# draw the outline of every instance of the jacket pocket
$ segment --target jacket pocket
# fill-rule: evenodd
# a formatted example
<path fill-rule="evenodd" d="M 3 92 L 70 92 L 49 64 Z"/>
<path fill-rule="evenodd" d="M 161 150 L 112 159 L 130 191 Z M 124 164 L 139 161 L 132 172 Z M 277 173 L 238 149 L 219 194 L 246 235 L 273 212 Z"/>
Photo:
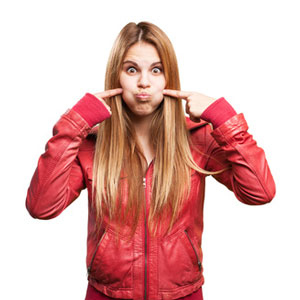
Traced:
<path fill-rule="evenodd" d="M 183 286 L 192 285 L 202 278 L 201 265 L 198 254 L 190 236 L 188 235 L 186 230 L 182 229 L 170 237 L 163 239 L 160 246 L 159 265 L 159 287 L 161 291 L 170 291 Z"/>
<path fill-rule="evenodd" d="M 199 270 L 201 273 L 202 266 L 201 262 L 199 258 L 199 255 L 198 255 L 195 247 L 187 231 L 188 230 L 184 230 L 185 233 L 191 245 L 196 256 L 197 262 L 198 268 L 199 266 Z"/>
<path fill-rule="evenodd" d="M 94 261 L 95 258 L 98 251 L 99 245 L 100 247 L 101 242 L 105 236 L 106 232 L 105 230 L 101 237 L 92 256 L 91 260 L 87 268 L 87 272 L 89 276 L 91 272 L 91 271 Z"/>
<path fill-rule="evenodd" d="M 132 241 L 121 236 L 120 236 L 118 241 L 116 238 L 116 234 L 111 229 L 107 229 L 103 234 L 98 243 L 88 266 L 88 274 L 89 278 L 92 278 L 102 284 L 109 285 L 110 288 L 132 288 L 132 272 L 133 250 Z"/>

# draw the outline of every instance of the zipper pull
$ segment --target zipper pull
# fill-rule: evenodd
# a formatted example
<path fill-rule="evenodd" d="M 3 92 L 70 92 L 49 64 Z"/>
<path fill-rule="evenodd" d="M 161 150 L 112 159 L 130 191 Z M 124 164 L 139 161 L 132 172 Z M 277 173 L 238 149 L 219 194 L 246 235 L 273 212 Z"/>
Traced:
<path fill-rule="evenodd" d="M 202 266 L 201 262 L 198 260 L 198 265 L 200 273 L 201 272 Z"/>
<path fill-rule="evenodd" d="M 143 181 L 143 187 L 146 188 L 146 178 L 144 176 Z"/>

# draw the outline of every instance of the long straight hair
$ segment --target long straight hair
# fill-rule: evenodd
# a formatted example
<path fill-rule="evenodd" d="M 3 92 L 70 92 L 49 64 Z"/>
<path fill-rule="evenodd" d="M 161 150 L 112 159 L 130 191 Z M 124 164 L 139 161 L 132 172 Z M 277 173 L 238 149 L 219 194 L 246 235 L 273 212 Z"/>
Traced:
<path fill-rule="evenodd" d="M 145 200 L 143 183 L 144 171 L 147 164 L 130 119 L 128 109 L 122 100 L 121 94 L 107 100 L 112 112 L 112 117 L 99 124 L 95 149 L 93 172 L 94 194 L 96 214 L 96 226 L 99 231 L 105 211 L 107 216 L 122 227 L 126 224 L 130 227 L 133 236 L 141 216 L 145 215 Z M 164 99 L 153 115 L 150 128 L 151 139 L 155 153 L 155 159 L 151 190 L 152 194 L 148 222 L 150 233 L 155 235 L 161 220 L 169 220 L 168 231 L 172 228 L 184 199 L 188 196 L 190 189 L 190 177 L 192 169 L 205 174 L 214 174 L 198 167 L 193 159 L 190 148 L 189 133 L 186 127 L 186 122 L 181 99 L 164 96 Z M 139 42 L 145 42 L 154 46 L 157 50 L 163 66 L 167 89 L 181 90 L 177 60 L 172 44 L 166 34 L 154 24 L 147 22 L 134 23 L 130 22 L 122 29 L 115 41 L 109 57 L 106 70 L 105 85 L 106 90 L 120 87 L 119 81 L 122 64 L 129 48 Z"/>

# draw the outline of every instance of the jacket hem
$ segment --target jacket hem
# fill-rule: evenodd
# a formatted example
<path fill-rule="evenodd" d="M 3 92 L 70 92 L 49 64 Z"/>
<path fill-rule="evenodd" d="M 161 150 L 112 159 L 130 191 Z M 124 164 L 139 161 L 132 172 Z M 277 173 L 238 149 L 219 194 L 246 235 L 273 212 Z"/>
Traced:
<path fill-rule="evenodd" d="M 178 288 L 174 290 L 164 291 L 159 291 L 159 298 L 157 299 L 163 300 L 172 299 L 176 299 L 181 298 L 187 296 L 201 288 L 204 283 L 204 279 L 203 275 L 200 279 L 200 280 L 193 284 L 187 286 L 181 287 Z"/>
<path fill-rule="evenodd" d="M 90 277 L 89 282 L 95 289 L 96 289 L 102 293 L 109 297 L 115 298 L 128 299 L 133 299 L 133 289 L 131 288 L 119 288 L 115 289 L 109 288 L 109 287 L 102 284 L 91 278 Z"/>

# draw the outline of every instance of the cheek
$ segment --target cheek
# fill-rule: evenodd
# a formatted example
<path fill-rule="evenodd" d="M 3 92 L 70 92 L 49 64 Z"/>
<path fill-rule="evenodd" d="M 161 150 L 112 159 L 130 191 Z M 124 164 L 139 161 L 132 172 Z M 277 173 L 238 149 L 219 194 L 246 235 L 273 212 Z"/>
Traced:
<path fill-rule="evenodd" d="M 120 83 L 122 90 L 123 88 L 122 98 L 123 98 L 125 102 L 127 102 L 131 99 L 132 91 L 132 85 L 130 81 L 126 78 L 121 76 L 120 79 Z"/>
<path fill-rule="evenodd" d="M 121 88 L 123 89 L 122 96 L 122 97 L 126 104 L 127 103 L 130 101 L 130 92 L 128 80 L 125 80 L 127 79 L 123 76 L 120 76 L 120 80 L 119 80 Z"/>
<path fill-rule="evenodd" d="M 127 85 L 126 81 L 126 77 L 125 79 L 124 76 L 121 75 L 120 78 L 119 82 L 120 81 L 121 88 L 126 89 Z"/>
<path fill-rule="evenodd" d="M 156 91 L 157 99 L 158 97 L 161 101 L 162 100 L 164 96 L 163 93 L 164 92 L 162 92 L 166 85 L 166 82 L 164 78 L 159 80 L 158 80 L 155 85 L 156 87 Z"/>
<path fill-rule="evenodd" d="M 166 83 L 165 76 L 162 81 L 162 89 L 165 89 L 166 85 Z"/>
<path fill-rule="evenodd" d="M 134 81 L 132 77 L 128 76 L 125 75 L 121 73 L 120 78 L 120 84 L 124 91 L 127 90 L 129 91 L 133 89 L 134 83 Z"/>
<path fill-rule="evenodd" d="M 158 91 L 161 91 L 165 88 L 166 84 L 165 78 L 161 78 L 161 79 L 157 81 L 156 86 Z"/>
<path fill-rule="evenodd" d="M 132 102 L 132 97 L 130 92 L 124 89 L 123 90 L 122 97 L 125 103 L 128 104 Z"/>

